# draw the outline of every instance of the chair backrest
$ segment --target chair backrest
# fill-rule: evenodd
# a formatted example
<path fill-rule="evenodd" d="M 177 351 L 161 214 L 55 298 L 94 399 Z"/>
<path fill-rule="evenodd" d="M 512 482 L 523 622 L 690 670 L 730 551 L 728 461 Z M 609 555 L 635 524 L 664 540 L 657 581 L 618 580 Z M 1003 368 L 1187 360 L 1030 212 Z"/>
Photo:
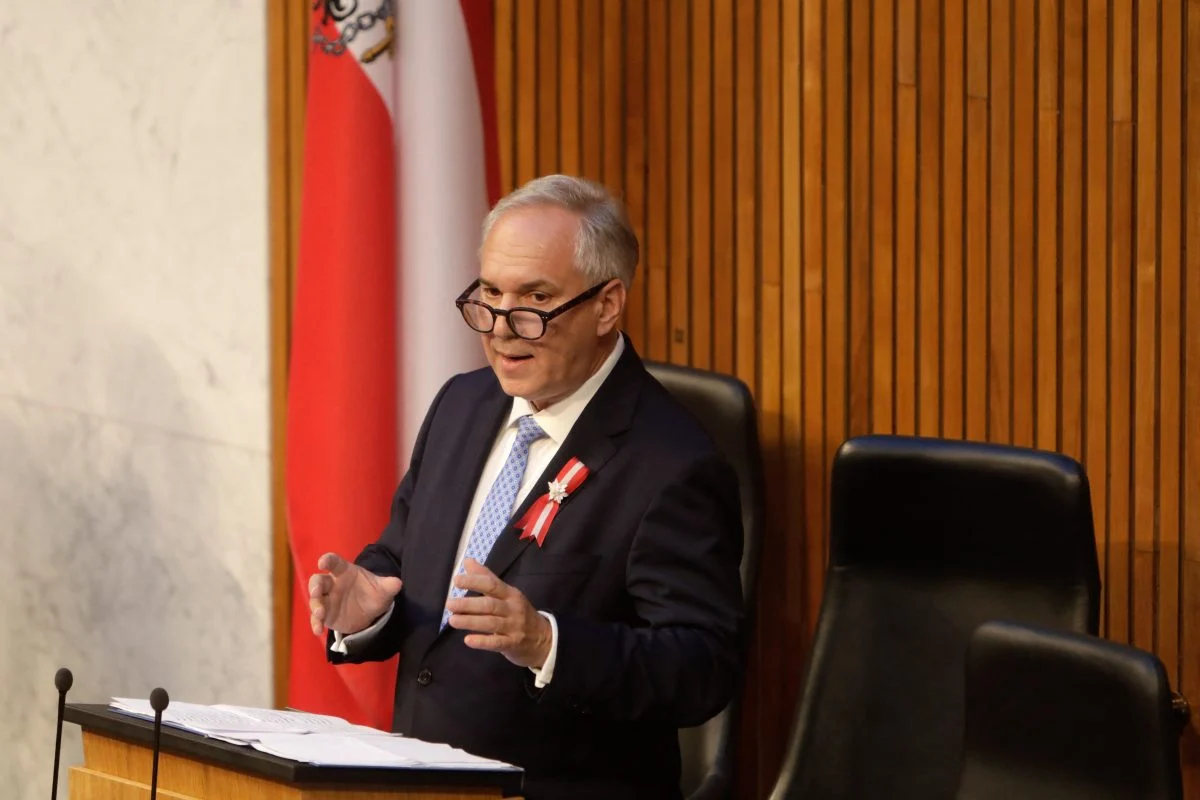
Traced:
<path fill-rule="evenodd" d="M 765 513 L 764 509 L 762 463 L 755 408 L 748 388 L 739 379 L 708 371 L 657 362 L 646 362 L 646 368 L 668 391 L 672 396 L 693 414 L 734 468 L 739 480 L 744 540 L 741 575 L 747 613 L 751 614 L 755 604 L 759 557 Z M 741 696 L 740 686 L 730 705 L 705 725 L 681 730 L 682 788 L 685 796 L 694 799 L 732 797 Z M 748 619 L 746 640 L 750 626 Z"/>
<path fill-rule="evenodd" d="M 1000 445 L 899 436 L 868 436 L 847 440 L 835 455 L 832 473 L 830 552 L 823 602 L 787 758 L 771 797 L 818 797 L 829 800 L 888 797 L 892 800 L 953 798 L 961 756 L 963 665 L 970 634 L 984 621 L 1002 617 L 1095 634 L 1099 617 L 1099 578 L 1088 483 L 1081 465 L 1063 455 Z"/>
<path fill-rule="evenodd" d="M 1182 797 L 1178 723 L 1172 710 L 1171 691 L 1164 666 L 1152 653 L 1085 635 L 997 620 L 980 626 L 971 639 L 966 665 L 965 742 L 957 800 L 1177 800 Z"/>

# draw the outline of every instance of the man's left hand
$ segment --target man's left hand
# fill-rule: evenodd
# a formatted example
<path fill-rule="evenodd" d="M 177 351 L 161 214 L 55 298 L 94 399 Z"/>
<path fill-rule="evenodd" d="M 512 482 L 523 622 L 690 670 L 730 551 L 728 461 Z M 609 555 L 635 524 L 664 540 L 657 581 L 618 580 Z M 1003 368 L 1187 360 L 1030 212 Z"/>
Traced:
<path fill-rule="evenodd" d="M 517 666 L 541 668 L 550 652 L 552 633 L 550 622 L 533 607 L 521 591 L 503 582 L 490 570 L 473 559 L 465 559 L 464 564 L 465 573 L 455 576 L 454 585 L 462 589 L 478 592 L 481 596 L 450 599 L 447 606 L 451 613 L 448 624 L 454 628 L 471 632 L 464 638 L 468 647 L 500 653 Z"/>

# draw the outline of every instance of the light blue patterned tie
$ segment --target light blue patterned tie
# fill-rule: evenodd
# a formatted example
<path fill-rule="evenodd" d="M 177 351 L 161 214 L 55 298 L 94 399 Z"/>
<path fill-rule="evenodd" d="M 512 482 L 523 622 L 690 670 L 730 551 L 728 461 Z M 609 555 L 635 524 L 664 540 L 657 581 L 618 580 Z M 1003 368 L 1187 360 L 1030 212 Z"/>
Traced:
<path fill-rule="evenodd" d="M 499 535 L 507 526 L 527 464 L 531 443 L 547 435 L 530 415 L 518 417 L 518 432 L 506 461 L 491 487 L 473 528 L 464 557 L 475 559 L 478 563 L 483 564 Z M 467 591 L 454 586 L 450 595 L 451 599 L 464 596 Z M 444 609 L 440 628 L 445 628 L 450 615 L 449 609 Z M 458 574 L 464 572 L 463 564 L 459 564 Z"/>

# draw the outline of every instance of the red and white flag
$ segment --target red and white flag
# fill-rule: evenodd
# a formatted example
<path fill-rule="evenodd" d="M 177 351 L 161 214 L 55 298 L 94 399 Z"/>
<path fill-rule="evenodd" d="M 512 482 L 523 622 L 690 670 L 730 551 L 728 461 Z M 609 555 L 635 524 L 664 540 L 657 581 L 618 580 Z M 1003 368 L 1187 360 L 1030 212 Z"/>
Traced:
<path fill-rule="evenodd" d="M 495 156 L 492 0 L 319 0 L 313 10 L 306 108 L 303 189 L 289 372 L 286 470 L 287 518 L 295 573 L 288 704 L 389 730 L 391 723 L 396 662 L 332 667 L 326 661 L 323 642 L 308 628 L 307 582 L 321 553 L 335 551 L 349 559 L 378 536 L 425 411 L 438 388 L 452 375 L 484 364 L 477 339 L 460 320 L 452 301 L 476 275 L 479 226 L 499 190 Z"/>

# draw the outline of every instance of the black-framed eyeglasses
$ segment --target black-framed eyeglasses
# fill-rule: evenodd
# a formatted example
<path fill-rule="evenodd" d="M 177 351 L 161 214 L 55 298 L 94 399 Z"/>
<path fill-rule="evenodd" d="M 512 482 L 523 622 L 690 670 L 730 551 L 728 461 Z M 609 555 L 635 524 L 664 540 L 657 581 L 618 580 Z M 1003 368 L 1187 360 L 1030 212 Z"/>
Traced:
<path fill-rule="evenodd" d="M 602 282 L 549 311 L 544 311 L 527 307 L 516 307 L 509 309 L 497 309 L 479 300 L 468 299 L 470 294 L 481 284 L 478 278 L 454 301 L 468 326 L 479 333 L 488 333 L 493 330 L 497 316 L 505 317 L 509 327 L 515 336 L 528 340 L 535 340 L 544 336 L 548 323 L 553 319 L 582 304 L 598 294 L 612 279 Z"/>

